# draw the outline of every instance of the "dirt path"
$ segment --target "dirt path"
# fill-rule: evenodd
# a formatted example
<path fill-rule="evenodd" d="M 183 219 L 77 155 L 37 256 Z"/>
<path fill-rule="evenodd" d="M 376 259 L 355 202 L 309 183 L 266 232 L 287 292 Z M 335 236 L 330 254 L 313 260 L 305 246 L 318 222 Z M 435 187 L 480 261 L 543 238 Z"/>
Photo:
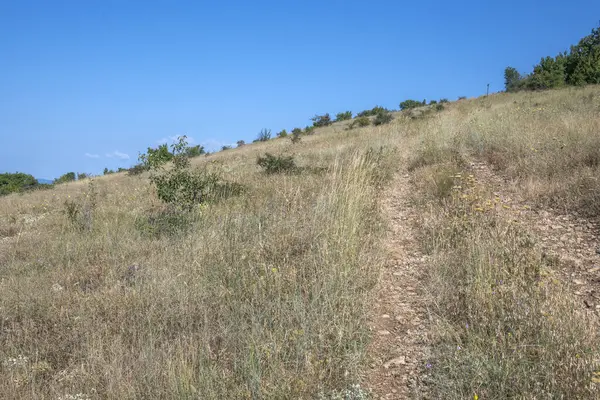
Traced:
<path fill-rule="evenodd" d="M 575 212 L 536 207 L 520 198 L 517 188 L 500 175 L 496 173 L 485 163 L 476 161 L 471 163 L 471 169 L 479 182 L 492 188 L 496 196 L 502 199 L 502 203 L 506 205 L 505 212 L 510 213 L 510 217 L 526 225 L 530 232 L 536 236 L 542 254 L 550 260 L 557 277 L 566 282 L 570 283 L 574 293 L 580 299 L 582 307 L 589 311 L 600 315 L 600 222 L 587 219 Z"/>
<path fill-rule="evenodd" d="M 426 266 L 426 257 L 421 253 L 414 229 L 416 214 L 409 201 L 411 186 L 408 176 L 399 173 L 386 191 L 383 203 L 384 212 L 390 223 L 388 242 L 389 259 L 380 279 L 375 306 L 371 315 L 371 327 L 374 337 L 370 349 L 370 368 L 365 374 L 364 386 L 372 389 L 375 399 L 401 399 L 422 397 L 420 382 L 426 373 L 428 332 L 429 321 L 426 306 L 426 297 L 422 284 Z"/>

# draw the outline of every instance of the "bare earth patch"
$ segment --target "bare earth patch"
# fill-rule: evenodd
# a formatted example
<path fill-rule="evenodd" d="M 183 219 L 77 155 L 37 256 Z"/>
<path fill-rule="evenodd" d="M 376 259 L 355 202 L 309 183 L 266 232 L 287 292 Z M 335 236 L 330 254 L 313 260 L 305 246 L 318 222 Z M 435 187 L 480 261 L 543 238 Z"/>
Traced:
<path fill-rule="evenodd" d="M 370 317 L 370 324 L 373 334 L 373 341 L 370 347 L 370 366 L 364 377 L 366 387 L 371 388 L 376 399 L 401 399 L 419 397 L 422 389 L 420 383 L 426 377 L 428 350 L 428 334 L 429 320 L 426 307 L 427 299 L 422 283 L 426 269 L 426 257 L 420 250 L 413 227 L 415 222 L 415 211 L 408 200 L 410 188 L 409 177 L 398 174 L 387 190 L 383 203 L 384 212 L 390 222 L 387 247 L 388 245 L 389 258 L 380 278 L 374 308 Z"/>

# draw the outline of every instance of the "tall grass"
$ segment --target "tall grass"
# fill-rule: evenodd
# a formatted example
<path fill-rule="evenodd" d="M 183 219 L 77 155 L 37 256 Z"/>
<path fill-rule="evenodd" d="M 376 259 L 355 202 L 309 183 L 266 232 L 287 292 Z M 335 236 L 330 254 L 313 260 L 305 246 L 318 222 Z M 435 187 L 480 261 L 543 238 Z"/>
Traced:
<path fill-rule="evenodd" d="M 383 160 L 348 148 L 340 153 L 323 151 L 317 158 L 328 172 L 317 174 L 265 176 L 256 170 L 252 155 L 223 165 L 234 181 L 243 181 L 248 189 L 243 195 L 197 209 L 185 230 L 169 231 L 162 235 L 146 235 L 136 222 L 161 208 L 145 180 L 122 176 L 97 179 L 92 193 L 86 185 L 70 184 L 54 191 L 0 199 L 4 224 L 12 216 L 28 231 L 3 243 L 0 276 L 0 391 L 2 399 L 47 398 L 205 398 L 307 398 L 355 384 L 368 334 L 365 321 L 370 291 L 375 283 L 382 260 L 379 250 L 381 231 L 376 199 Z M 70 218 L 63 203 L 86 205 L 93 194 L 95 209 L 85 219 L 90 229 L 80 229 Z M 30 225 L 20 220 L 35 219 Z"/>
<path fill-rule="evenodd" d="M 593 216 L 598 214 L 592 204 L 598 192 L 597 165 L 589 162 L 597 149 L 597 122 L 591 117 L 597 108 L 598 87 L 584 89 L 512 96 L 504 95 L 458 104 L 447 114 L 421 123 L 422 133 L 413 136 L 417 144 L 410 164 L 418 190 L 414 201 L 422 210 L 421 233 L 422 245 L 432 256 L 427 285 L 435 300 L 432 308 L 437 322 L 432 333 L 434 340 L 434 358 L 430 361 L 429 384 L 435 398 L 472 398 L 489 399 L 522 398 L 598 398 L 597 382 L 600 375 L 600 341 L 597 316 L 581 306 L 565 283 L 558 278 L 556 261 L 542 256 L 535 238 L 494 192 L 497 188 L 486 182 L 476 181 L 467 167 L 472 160 L 484 159 L 510 180 L 510 189 L 541 207 L 551 204 L 573 212 L 584 212 Z"/>

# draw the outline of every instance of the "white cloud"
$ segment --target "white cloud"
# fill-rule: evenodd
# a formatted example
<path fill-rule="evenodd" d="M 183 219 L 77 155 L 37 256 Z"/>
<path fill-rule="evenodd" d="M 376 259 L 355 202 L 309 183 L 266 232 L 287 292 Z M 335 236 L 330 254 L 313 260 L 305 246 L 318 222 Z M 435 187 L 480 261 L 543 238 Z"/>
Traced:
<path fill-rule="evenodd" d="M 174 135 L 170 136 L 164 137 L 158 140 L 157 139 L 157 144 L 167 144 L 176 143 L 178 140 L 179 136 L 183 136 L 181 135 Z M 195 143 L 195 139 L 191 136 L 187 136 L 187 140 L 188 144 L 193 144 Z"/>
<path fill-rule="evenodd" d="M 224 142 L 220 140 L 214 139 L 208 139 L 201 143 L 201 145 L 208 151 L 216 151 L 221 150 L 223 146 L 229 146 L 236 147 L 236 143 L 230 143 Z"/>
<path fill-rule="evenodd" d="M 122 160 L 129 160 L 130 158 L 130 156 L 128 154 L 120 152 L 121 151 L 115 150 L 114 152 L 105 154 L 106 157 L 109 158 L 114 158 Z"/>
<path fill-rule="evenodd" d="M 89 158 L 93 158 L 95 159 L 100 158 L 100 155 L 96 154 L 86 153 L 84 155 Z"/>

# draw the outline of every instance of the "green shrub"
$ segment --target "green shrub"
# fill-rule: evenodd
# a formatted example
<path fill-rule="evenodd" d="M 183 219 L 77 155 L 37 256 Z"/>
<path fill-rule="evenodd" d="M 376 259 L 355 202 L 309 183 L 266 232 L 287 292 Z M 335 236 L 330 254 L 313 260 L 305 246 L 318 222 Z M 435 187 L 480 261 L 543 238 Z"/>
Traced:
<path fill-rule="evenodd" d="M 263 157 L 259 156 L 257 160 L 257 164 L 268 174 L 283 173 L 290 173 L 297 172 L 298 168 L 295 163 L 293 156 L 283 156 L 285 155 L 276 156 L 269 153 L 265 153 Z"/>
<path fill-rule="evenodd" d="M 354 119 L 354 120 L 350 126 L 350 130 L 351 129 L 355 127 L 365 127 L 370 125 L 371 123 L 370 119 L 369 118 L 365 116 L 361 116 Z"/>
<path fill-rule="evenodd" d="M 75 181 L 76 180 L 76 176 L 75 172 L 69 172 L 54 180 L 54 183 L 57 184 Z"/>
<path fill-rule="evenodd" d="M 357 114 L 357 117 L 364 117 L 375 116 L 381 113 L 384 113 L 389 111 L 385 108 L 380 106 L 376 106 L 369 110 L 365 110 Z"/>
<path fill-rule="evenodd" d="M 236 142 L 238 148 L 244 146 L 246 144 L 244 140 L 238 140 L 237 143 Z"/>
<path fill-rule="evenodd" d="M 191 170 L 189 159 L 186 154 L 187 147 L 186 136 L 178 137 L 178 142 L 172 145 L 173 157 L 173 167 L 169 169 L 164 168 L 165 162 L 148 165 L 151 172 L 150 181 L 155 185 L 159 199 L 181 211 L 190 211 L 197 205 L 217 198 L 221 198 L 226 194 L 239 194 L 242 190 L 241 186 L 221 181 L 220 175 L 207 169 L 201 170 Z M 147 160 L 148 158 L 141 155 L 139 160 Z"/>
<path fill-rule="evenodd" d="M 468 98 L 465 96 L 459 96 L 458 98 L 459 102 L 460 100 L 464 100 Z"/>
<path fill-rule="evenodd" d="M 282 138 L 284 138 L 288 136 L 288 134 L 286 130 L 284 128 L 283 130 L 278 133 L 277 132 L 277 137 Z"/>
<path fill-rule="evenodd" d="M 437 111 L 441 111 L 445 109 L 444 104 L 440 103 L 438 104 L 436 104 L 434 108 Z"/>
<path fill-rule="evenodd" d="M 308 135 L 310 135 L 314 133 L 314 131 L 315 127 L 313 126 L 306 126 L 304 130 L 304 133 Z"/>
<path fill-rule="evenodd" d="M 106 167 L 105 167 L 103 171 L 103 175 L 107 175 L 115 173 L 115 171 L 113 170 L 111 170 Z"/>
<path fill-rule="evenodd" d="M 293 130 L 291 136 L 291 142 L 294 144 L 299 143 L 301 140 L 301 131 L 297 128 Z"/>
<path fill-rule="evenodd" d="M 373 125 L 377 126 L 389 123 L 393 120 L 393 116 L 390 112 L 387 112 L 378 114 L 373 121 Z"/>
<path fill-rule="evenodd" d="M 436 105 L 437 103 L 437 101 L 435 100 L 431 100 L 429 104 L 430 105 Z"/>
<path fill-rule="evenodd" d="M 328 126 L 332 124 L 331 116 L 327 113 L 323 115 L 317 115 L 311 119 L 313 122 L 313 126 L 316 127 L 323 127 Z"/>
<path fill-rule="evenodd" d="M 402 102 L 401 102 L 399 106 L 400 106 L 400 110 L 405 110 L 423 106 L 426 105 L 426 101 L 421 102 L 414 100 L 406 100 Z"/>
<path fill-rule="evenodd" d="M 85 179 L 89 177 L 89 174 L 85 173 L 78 173 L 77 176 L 77 180 L 80 180 Z"/>
<path fill-rule="evenodd" d="M 336 122 L 348 120 L 352 119 L 352 112 L 350 111 L 344 111 L 346 112 L 341 112 L 336 115 Z"/>
<path fill-rule="evenodd" d="M 440 99 L 439 103 L 447 103 L 450 101 L 446 98 L 441 98 L 443 99 Z"/>
<path fill-rule="evenodd" d="M 232 149 L 232 146 L 230 145 L 223 145 L 221 149 L 221 151 L 224 151 Z"/>
<path fill-rule="evenodd" d="M 264 142 L 270 140 L 271 138 L 271 130 L 265 128 L 261 130 L 258 135 L 256 141 L 260 142 Z"/>
<path fill-rule="evenodd" d="M 6 173 L 0 174 L 0 195 L 3 195 L 15 192 L 21 192 L 27 190 L 32 189 L 39 185 L 38 181 L 31 175 L 17 172 L 18 173 Z"/>
<path fill-rule="evenodd" d="M 158 148 L 154 149 L 149 147 L 146 154 L 140 154 L 139 159 L 141 162 L 149 168 L 162 165 L 172 160 L 174 156 L 174 154 L 170 152 L 167 144 L 161 144 Z"/>

